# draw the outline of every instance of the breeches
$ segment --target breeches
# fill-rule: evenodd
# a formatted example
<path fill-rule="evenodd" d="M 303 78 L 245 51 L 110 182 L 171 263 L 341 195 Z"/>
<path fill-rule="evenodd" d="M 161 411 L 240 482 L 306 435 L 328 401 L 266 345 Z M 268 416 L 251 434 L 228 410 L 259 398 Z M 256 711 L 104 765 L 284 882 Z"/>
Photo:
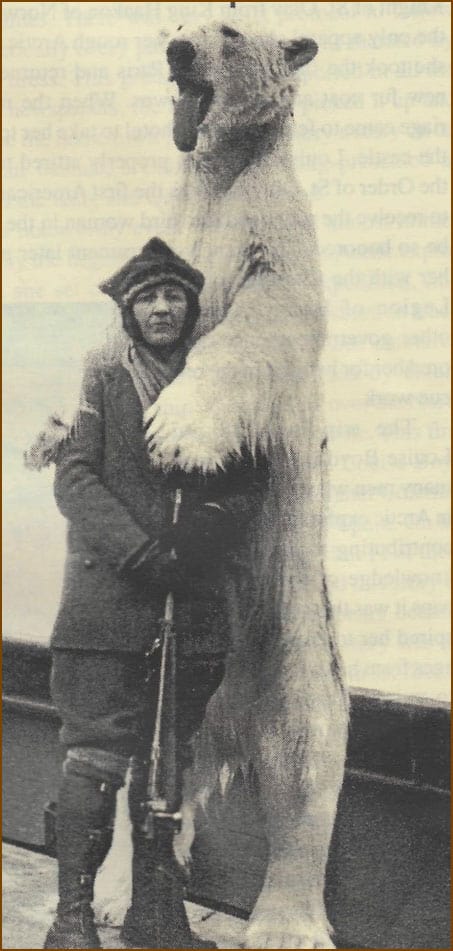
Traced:
<path fill-rule="evenodd" d="M 75 759 L 81 766 L 84 762 L 88 772 L 96 771 L 100 777 L 109 774 L 124 777 L 130 757 L 146 757 L 154 725 L 157 701 L 160 654 L 156 654 L 149 667 L 143 655 L 127 652 L 87 651 L 54 649 L 50 692 L 62 722 L 60 739 L 68 749 L 69 760 Z M 185 657 L 178 664 L 176 691 L 176 725 L 177 757 L 180 768 L 190 764 L 191 758 L 190 740 L 201 724 L 208 700 L 220 684 L 224 670 L 222 656 L 202 658 L 198 655 L 195 659 Z"/>

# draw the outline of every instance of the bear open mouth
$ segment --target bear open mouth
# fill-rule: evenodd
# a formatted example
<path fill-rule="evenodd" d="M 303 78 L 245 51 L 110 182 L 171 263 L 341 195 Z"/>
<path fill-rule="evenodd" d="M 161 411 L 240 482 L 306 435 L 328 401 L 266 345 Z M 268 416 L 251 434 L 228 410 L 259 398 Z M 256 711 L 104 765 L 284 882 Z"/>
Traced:
<path fill-rule="evenodd" d="M 178 98 L 174 100 L 174 111 L 173 134 L 175 144 L 180 151 L 187 152 L 193 151 L 197 144 L 198 128 L 207 116 L 213 98 L 214 92 L 212 85 L 208 83 L 196 83 L 182 76 L 170 75 L 170 81 L 176 81 L 178 86 L 179 94 Z"/>

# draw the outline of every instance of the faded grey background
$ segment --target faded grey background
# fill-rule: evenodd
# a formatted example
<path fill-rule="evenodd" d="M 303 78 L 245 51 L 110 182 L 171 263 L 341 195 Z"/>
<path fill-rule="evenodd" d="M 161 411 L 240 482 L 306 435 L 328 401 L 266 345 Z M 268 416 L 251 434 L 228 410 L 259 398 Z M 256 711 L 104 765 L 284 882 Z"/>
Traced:
<path fill-rule="evenodd" d="M 300 180 L 310 195 L 317 219 L 331 332 L 325 354 L 325 382 L 332 461 L 328 564 L 350 684 L 446 699 L 449 691 L 448 441 L 448 198 L 449 138 L 448 118 L 450 3 L 414 3 L 240 3 L 230 12 L 228 3 L 6 2 L 2 3 L 4 58 L 4 545 L 4 635 L 46 642 L 59 598 L 65 528 L 52 500 L 51 473 L 31 474 L 22 469 L 21 452 L 53 408 L 70 411 L 78 385 L 82 353 L 102 335 L 113 314 L 96 285 L 160 228 L 162 210 L 175 179 L 178 157 L 171 143 L 171 96 L 160 29 L 212 18 L 233 20 L 238 29 L 277 32 L 283 37 L 313 35 L 321 53 L 302 73 L 295 120 L 294 153 Z"/>

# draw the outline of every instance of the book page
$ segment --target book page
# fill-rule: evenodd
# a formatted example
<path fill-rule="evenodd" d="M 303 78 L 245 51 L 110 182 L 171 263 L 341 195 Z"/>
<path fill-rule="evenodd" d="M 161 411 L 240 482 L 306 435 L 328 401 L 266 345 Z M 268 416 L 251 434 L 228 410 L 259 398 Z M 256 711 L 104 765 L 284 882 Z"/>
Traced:
<path fill-rule="evenodd" d="M 30 473 L 23 468 L 22 453 L 52 411 L 68 412 L 78 390 L 83 353 L 103 338 L 114 311 L 96 287 L 159 230 L 180 162 L 171 138 L 171 96 L 162 30 L 214 18 L 234 23 L 238 29 L 277 32 L 282 38 L 313 36 L 319 45 L 319 56 L 302 71 L 294 121 L 293 157 L 300 182 L 310 196 L 318 232 L 329 321 L 323 371 L 331 461 L 327 564 L 332 597 L 350 685 L 443 699 L 449 694 L 449 161 L 450 4 L 445 2 L 263 3 L 229 3 L 3 2 L 4 129 L 4 636 L 47 643 L 59 602 L 63 568 L 65 524 L 52 499 L 52 472 Z"/>

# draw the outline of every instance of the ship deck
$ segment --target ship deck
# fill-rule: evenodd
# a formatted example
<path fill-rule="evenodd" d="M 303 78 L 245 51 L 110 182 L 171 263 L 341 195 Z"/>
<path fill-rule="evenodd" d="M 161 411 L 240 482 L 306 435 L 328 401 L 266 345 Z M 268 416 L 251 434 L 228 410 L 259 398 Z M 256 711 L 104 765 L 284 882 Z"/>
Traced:
<path fill-rule="evenodd" d="M 51 921 L 56 902 L 57 870 L 56 860 L 40 853 L 3 843 L 3 949 L 42 949 L 45 935 Z M 187 901 L 186 906 L 191 926 L 196 933 L 206 940 L 213 940 L 219 948 L 232 949 L 241 947 L 240 941 L 244 930 L 244 920 Z M 119 929 L 101 926 L 99 930 L 103 949 L 120 949 L 124 947 L 119 938 Z"/>

